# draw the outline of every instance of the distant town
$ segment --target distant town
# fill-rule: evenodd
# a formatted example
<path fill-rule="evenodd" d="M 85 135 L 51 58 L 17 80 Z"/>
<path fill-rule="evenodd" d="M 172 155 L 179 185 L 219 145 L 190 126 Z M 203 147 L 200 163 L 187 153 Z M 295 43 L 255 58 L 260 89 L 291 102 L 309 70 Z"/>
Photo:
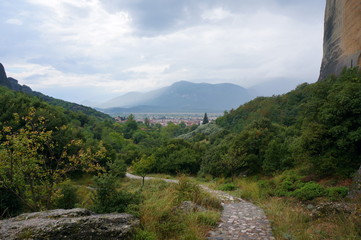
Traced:
<path fill-rule="evenodd" d="M 202 123 L 205 113 L 139 113 L 133 114 L 136 121 L 145 123 L 147 120 L 149 124 L 155 125 L 158 124 L 165 126 L 169 124 L 169 123 L 178 124 L 184 123 L 188 126 L 196 125 L 200 125 Z M 213 121 L 223 114 L 217 113 L 207 113 L 208 118 L 211 123 Z M 118 122 L 126 122 L 127 118 L 130 114 L 126 115 L 113 117 Z"/>

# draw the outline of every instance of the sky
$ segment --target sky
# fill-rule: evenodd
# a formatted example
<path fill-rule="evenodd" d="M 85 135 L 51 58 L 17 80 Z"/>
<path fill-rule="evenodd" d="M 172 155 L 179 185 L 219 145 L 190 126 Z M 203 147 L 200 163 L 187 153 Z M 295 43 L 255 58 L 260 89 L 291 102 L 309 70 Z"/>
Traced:
<path fill-rule="evenodd" d="M 322 55 L 323 23 L 325 0 L 0 0 L 0 61 L 5 67 L 8 75 L 31 87 L 32 89 L 57 98 L 79 103 L 103 102 L 131 91 L 145 92 L 169 85 L 175 82 L 183 80 L 194 82 L 223 83 L 228 82 L 248 88 L 265 84 L 270 92 L 281 93 L 288 86 L 295 86 L 304 82 L 315 82 L 318 77 Z"/>

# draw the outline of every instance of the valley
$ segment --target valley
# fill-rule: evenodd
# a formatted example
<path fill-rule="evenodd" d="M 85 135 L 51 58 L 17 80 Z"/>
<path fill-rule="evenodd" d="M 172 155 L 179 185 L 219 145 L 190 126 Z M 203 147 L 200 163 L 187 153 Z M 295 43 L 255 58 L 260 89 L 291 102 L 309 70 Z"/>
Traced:
<path fill-rule="evenodd" d="M 0 64 L 0 239 L 17 239 L 171 240 L 361 240 L 361 103 L 360 32 L 359 23 L 351 20 L 361 18 L 359 0 L 293 1 L 177 1 L 70 1 L 6 1 L 0 1 L 0 29 L 5 29 L 0 46 L 4 64 Z M 315 75 L 315 62 L 321 59 L 320 22 L 324 22 L 323 60 Z M 88 100 L 94 108 L 62 99 Z M 326 5 L 324 18 L 320 19 L 320 9 Z M 58 99 L 41 91 L 57 93 Z"/>

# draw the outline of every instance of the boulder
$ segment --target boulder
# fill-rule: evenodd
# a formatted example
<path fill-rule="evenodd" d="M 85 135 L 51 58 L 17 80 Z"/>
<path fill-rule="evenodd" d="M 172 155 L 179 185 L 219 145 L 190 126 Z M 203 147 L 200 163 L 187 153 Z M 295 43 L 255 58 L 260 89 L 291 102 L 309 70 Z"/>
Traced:
<path fill-rule="evenodd" d="M 34 239 L 41 240 L 50 239 L 54 240 L 69 239 L 75 240 L 80 239 L 85 239 L 100 240 L 105 239 L 109 240 L 122 239 L 131 239 L 135 229 L 139 224 L 139 220 L 132 215 L 123 213 L 103 214 L 97 214 L 85 209 L 76 208 L 76 209 L 65 210 L 61 209 L 41 212 L 28 213 L 9 219 L 0 221 L 0 239 L 5 239 L 9 240 L 16 239 Z"/>
<path fill-rule="evenodd" d="M 191 201 L 183 201 L 180 205 L 174 208 L 175 211 L 179 210 L 183 212 L 190 213 L 188 212 L 205 211 L 207 210 L 203 207 Z"/>

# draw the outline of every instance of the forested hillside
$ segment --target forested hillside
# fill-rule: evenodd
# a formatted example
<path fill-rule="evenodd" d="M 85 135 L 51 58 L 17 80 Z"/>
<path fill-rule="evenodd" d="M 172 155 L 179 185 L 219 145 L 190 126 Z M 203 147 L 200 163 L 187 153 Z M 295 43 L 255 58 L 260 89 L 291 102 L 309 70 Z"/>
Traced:
<path fill-rule="evenodd" d="M 210 174 L 214 176 L 230 176 L 262 174 L 273 175 L 300 165 L 307 168 L 318 178 L 328 176 L 349 177 L 357 170 L 361 163 L 360 149 L 361 139 L 361 74 L 356 68 L 345 71 L 340 77 L 331 77 L 324 81 L 311 84 L 302 84 L 292 91 L 284 95 L 271 97 L 261 97 L 247 103 L 217 119 L 216 124 L 220 127 L 216 128 L 210 123 L 208 130 L 197 130 L 180 138 L 187 139 L 190 143 L 184 144 L 182 140 L 175 140 L 169 145 L 162 146 L 146 157 L 153 164 L 148 165 L 150 172 L 161 172 L 166 173 L 185 172 L 195 174 Z M 203 125 L 201 129 L 207 129 Z"/>

